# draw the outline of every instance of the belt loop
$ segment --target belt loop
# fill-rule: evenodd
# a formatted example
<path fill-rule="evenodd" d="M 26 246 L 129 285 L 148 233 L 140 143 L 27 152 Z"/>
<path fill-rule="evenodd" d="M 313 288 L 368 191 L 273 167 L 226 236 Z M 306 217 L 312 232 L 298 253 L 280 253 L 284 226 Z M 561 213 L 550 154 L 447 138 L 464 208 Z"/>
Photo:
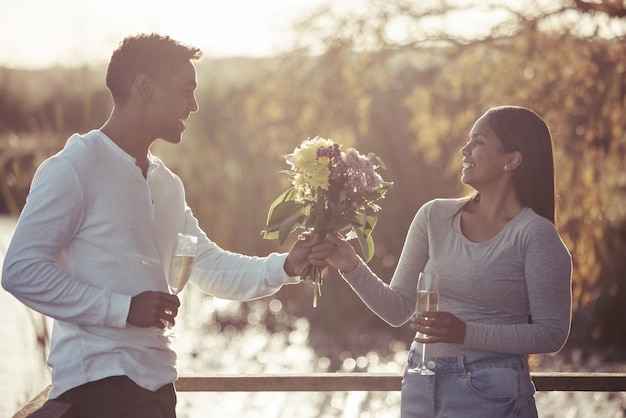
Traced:
<path fill-rule="evenodd" d="M 468 372 L 465 366 L 465 357 L 464 355 L 461 355 L 457 356 L 458 367 L 461 373 L 462 378 L 463 377 L 466 377 L 468 373 Z"/>
<path fill-rule="evenodd" d="M 525 372 L 529 372 L 530 367 L 529 366 L 529 360 L 527 355 L 519 355 L 519 357 L 523 365 L 523 371 Z"/>

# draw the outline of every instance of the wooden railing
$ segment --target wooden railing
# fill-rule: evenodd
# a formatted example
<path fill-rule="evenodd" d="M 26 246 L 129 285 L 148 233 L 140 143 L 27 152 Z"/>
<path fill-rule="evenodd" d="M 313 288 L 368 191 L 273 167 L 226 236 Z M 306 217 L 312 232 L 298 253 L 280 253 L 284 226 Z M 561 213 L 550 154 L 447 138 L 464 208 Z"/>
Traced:
<path fill-rule="evenodd" d="M 284 374 L 278 375 L 225 375 L 203 376 L 182 376 L 175 383 L 176 391 L 181 392 L 319 392 L 342 391 L 400 391 L 402 376 L 395 374 L 352 373 L 317 373 L 301 375 Z M 626 373 L 574 373 L 552 372 L 533 372 L 531 375 L 538 391 L 572 391 L 595 392 L 626 392 Z M 74 418 L 70 405 L 62 401 L 47 400 L 50 387 L 49 386 L 15 414 L 12 418 Z"/>

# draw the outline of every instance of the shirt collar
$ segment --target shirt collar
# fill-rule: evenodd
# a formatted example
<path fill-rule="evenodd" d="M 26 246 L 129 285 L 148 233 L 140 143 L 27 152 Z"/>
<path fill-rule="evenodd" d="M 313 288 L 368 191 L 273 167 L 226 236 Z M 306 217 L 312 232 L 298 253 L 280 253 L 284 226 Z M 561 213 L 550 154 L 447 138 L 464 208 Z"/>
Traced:
<path fill-rule="evenodd" d="M 104 140 L 105 145 L 113 152 L 134 166 L 137 166 L 137 162 L 135 158 L 122 149 L 122 148 L 103 132 L 98 130 L 98 133 Z M 149 150 L 147 156 L 149 164 L 148 170 L 148 174 L 160 166 L 159 159 L 154 156 Z"/>

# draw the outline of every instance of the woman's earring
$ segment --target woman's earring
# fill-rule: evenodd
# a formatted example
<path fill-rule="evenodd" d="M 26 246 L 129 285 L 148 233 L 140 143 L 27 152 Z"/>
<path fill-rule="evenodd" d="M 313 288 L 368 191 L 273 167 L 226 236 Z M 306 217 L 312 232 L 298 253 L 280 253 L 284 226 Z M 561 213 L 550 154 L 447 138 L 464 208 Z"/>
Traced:
<path fill-rule="evenodd" d="M 508 171 L 508 165 L 505 165 L 504 167 L 504 171 Z"/>

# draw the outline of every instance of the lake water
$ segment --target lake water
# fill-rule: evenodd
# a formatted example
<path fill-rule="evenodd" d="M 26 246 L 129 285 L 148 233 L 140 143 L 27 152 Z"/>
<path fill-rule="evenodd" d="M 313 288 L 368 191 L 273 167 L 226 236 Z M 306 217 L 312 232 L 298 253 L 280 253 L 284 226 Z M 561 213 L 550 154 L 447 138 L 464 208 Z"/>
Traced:
<path fill-rule="evenodd" d="M 271 333 L 267 331 L 262 319 L 267 315 L 285 315 L 278 301 L 252 303 L 245 326 L 219 325 L 223 320 L 239 311 L 239 303 L 204 297 L 199 290 L 190 285 L 181 295 L 183 305 L 176 328 L 178 335 L 172 343 L 179 356 L 179 371 L 181 375 L 224 374 L 276 374 L 325 372 L 330 363 L 328 359 L 318 357 L 308 344 L 310 323 L 304 318 L 281 318 L 285 328 Z M 179 392 L 178 418 L 202 418 L 218 416 L 222 418 L 390 418 L 399 416 L 400 392 L 325 392 L 319 393 L 299 392 L 217 393 Z M 51 381 L 37 342 L 35 330 L 40 329 L 43 318 L 29 310 L 4 290 L 0 290 L 0 314 L 4 324 L 0 329 L 0 418 L 9 418 L 22 405 L 42 390 Z M 626 393 L 606 393 L 538 392 L 536 398 L 541 418 L 570 418 L 587 417 L 626 418 Z M 626 363 L 608 364 L 600 354 L 584 356 L 577 350 L 567 350 L 560 354 L 537 356 L 534 369 L 538 371 L 626 371 Z M 373 373 L 400 373 L 407 354 L 404 341 L 390 344 L 385 357 L 374 351 L 354 359 L 348 354 L 342 357 L 343 371 L 364 370 Z M 14 226 L 14 220 L 0 217 L 0 264 Z"/>

